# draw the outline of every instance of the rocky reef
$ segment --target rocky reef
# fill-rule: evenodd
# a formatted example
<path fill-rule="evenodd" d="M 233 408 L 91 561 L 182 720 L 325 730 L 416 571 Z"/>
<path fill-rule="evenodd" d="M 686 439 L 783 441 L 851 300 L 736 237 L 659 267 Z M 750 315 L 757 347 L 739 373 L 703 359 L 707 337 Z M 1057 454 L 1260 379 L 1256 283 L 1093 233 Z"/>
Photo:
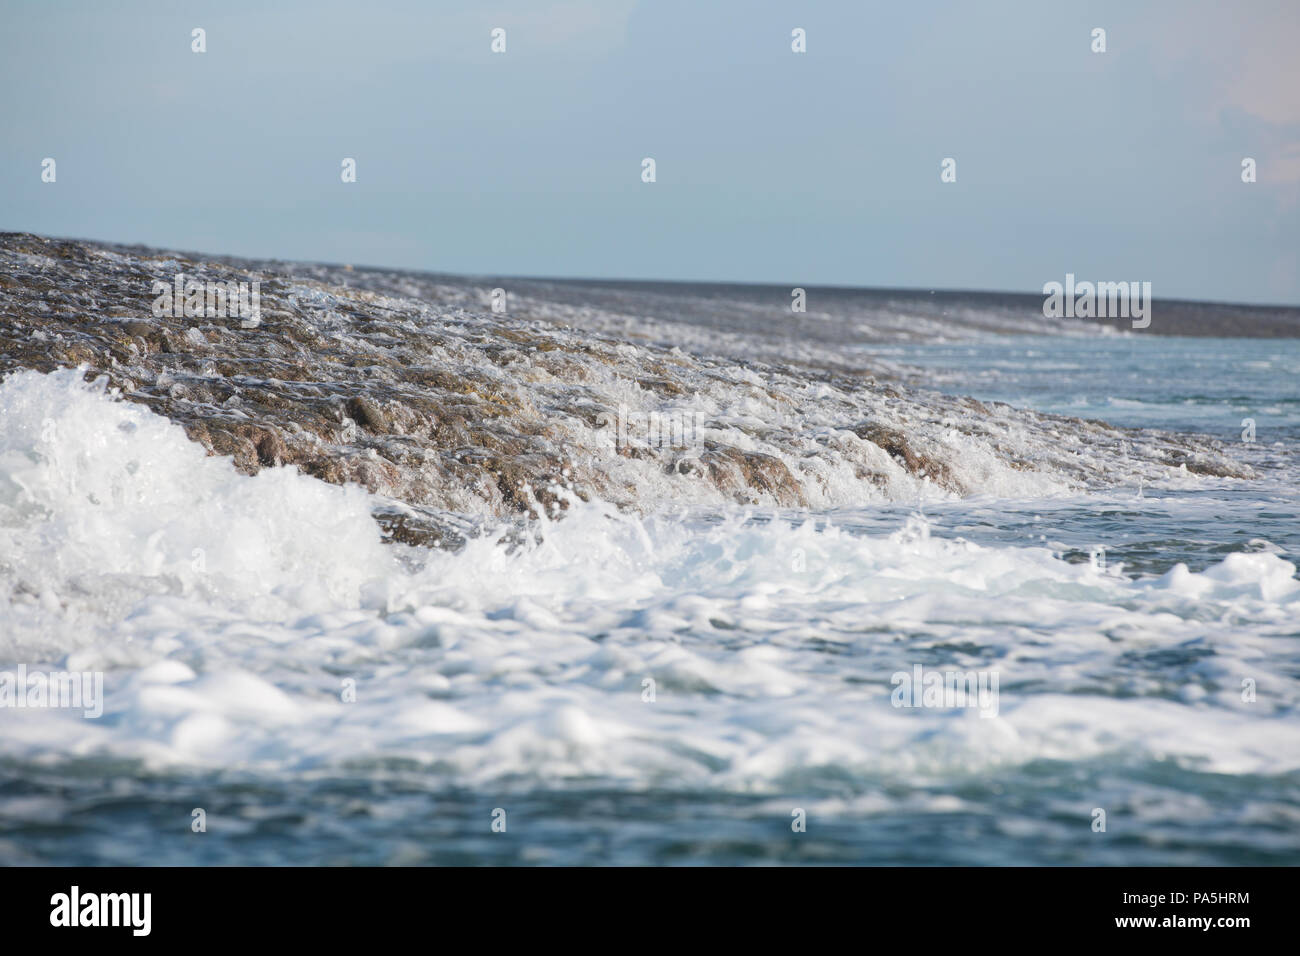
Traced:
<path fill-rule="evenodd" d="M 0 372 L 73 366 L 184 427 L 190 438 L 247 473 L 288 464 L 329 483 L 358 483 L 387 503 L 376 514 L 391 536 L 417 543 L 427 540 L 430 515 L 522 515 L 563 508 L 568 493 L 646 510 L 675 504 L 826 508 L 929 495 L 1036 494 L 1072 488 L 1155 480 L 1179 473 L 1249 478 L 1251 470 L 1209 439 L 1127 429 L 947 396 L 876 376 L 863 361 L 835 361 L 830 347 L 814 352 L 792 326 L 787 349 L 767 326 L 747 353 L 743 326 L 710 332 L 705 317 L 677 345 L 656 335 L 629 335 L 630 317 L 573 304 L 571 288 L 547 309 L 544 284 L 531 283 L 522 309 L 491 310 L 491 286 L 471 279 L 392 271 L 220 258 L 0 233 Z M 258 316 L 158 312 L 156 283 L 171 286 L 177 275 L 198 283 L 258 283 Z M 671 327 L 648 317 L 647 329 Z"/>

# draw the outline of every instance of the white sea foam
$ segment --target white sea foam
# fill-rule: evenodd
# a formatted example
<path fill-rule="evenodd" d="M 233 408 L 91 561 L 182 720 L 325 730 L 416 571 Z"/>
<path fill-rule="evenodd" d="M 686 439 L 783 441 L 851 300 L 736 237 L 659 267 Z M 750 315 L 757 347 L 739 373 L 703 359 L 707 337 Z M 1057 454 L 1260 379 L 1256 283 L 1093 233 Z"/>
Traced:
<path fill-rule="evenodd" d="M 1281 773 L 1300 768 L 1297 726 L 1300 590 L 1293 565 L 1269 550 L 1231 555 L 1198 574 L 1181 567 L 1145 580 L 1061 560 L 1045 547 L 987 547 L 936 535 L 921 517 L 887 535 L 854 534 L 825 516 L 773 521 L 752 513 L 627 515 L 600 503 L 574 503 L 563 521 L 542 523 L 522 547 L 485 535 L 454 554 L 383 546 L 364 490 L 328 485 L 285 468 L 246 477 L 188 440 L 178 425 L 84 386 L 75 372 L 22 373 L 0 383 L 0 669 L 23 663 L 105 672 L 105 715 L 98 721 L 57 710 L 0 710 L 0 754 L 33 761 L 110 754 L 160 766 L 231 767 L 286 772 L 405 758 L 454 783 L 609 779 L 632 786 L 687 786 L 757 791 L 820 775 L 981 773 L 1038 759 L 1077 760 L 1110 753 L 1156 756 L 1224 773 Z M 999 672 L 1002 699 L 996 720 L 968 711 L 892 707 L 890 675 L 918 664 Z M 1256 700 L 1242 700 L 1242 680 L 1254 681 Z"/>

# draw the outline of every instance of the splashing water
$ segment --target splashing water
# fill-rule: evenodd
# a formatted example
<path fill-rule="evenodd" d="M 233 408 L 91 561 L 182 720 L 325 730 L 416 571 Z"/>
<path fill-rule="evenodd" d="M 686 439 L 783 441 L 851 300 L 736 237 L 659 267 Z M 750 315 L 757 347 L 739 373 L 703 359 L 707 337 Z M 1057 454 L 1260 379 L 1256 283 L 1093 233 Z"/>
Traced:
<path fill-rule="evenodd" d="M 1228 553 L 1192 541 L 1240 490 L 1224 478 L 1172 480 L 1137 504 L 1132 489 L 1031 500 L 1004 498 L 816 511 L 683 507 L 641 515 L 566 494 L 562 521 L 540 515 L 522 534 L 488 524 L 455 552 L 385 543 L 372 516 L 376 496 L 275 467 L 249 477 L 190 441 L 180 427 L 64 372 L 13 374 L 0 385 L 0 666 L 104 672 L 105 714 L 96 720 L 66 709 L 0 709 L 0 860 L 129 862 L 146 835 L 153 862 L 349 862 L 781 860 L 879 862 L 1295 862 L 1300 785 L 1300 593 L 1285 531 L 1263 527 Z M 998 675 L 996 716 L 970 707 L 896 707 L 896 676 L 918 667 Z M 1145 527 L 1172 528 L 1159 563 L 1139 541 L 1115 548 L 1106 564 L 1085 559 L 1093 539 L 1112 541 L 1122 509 L 1146 509 Z M 187 838 L 190 809 L 202 805 L 212 823 L 199 849 Z M 491 843 L 488 812 L 508 808 L 513 838 Z M 1294 527 L 1294 501 L 1274 489 L 1278 525 Z M 789 831 L 791 809 L 804 808 L 813 824 L 798 841 Z M 1108 835 L 1089 831 L 1092 808 L 1109 808 Z"/>

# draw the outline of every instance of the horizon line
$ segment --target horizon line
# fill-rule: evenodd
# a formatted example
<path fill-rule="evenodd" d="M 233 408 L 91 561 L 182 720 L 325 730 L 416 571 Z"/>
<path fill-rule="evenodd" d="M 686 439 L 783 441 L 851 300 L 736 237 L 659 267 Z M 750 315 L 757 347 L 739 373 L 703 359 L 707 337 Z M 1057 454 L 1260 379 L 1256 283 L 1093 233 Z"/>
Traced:
<path fill-rule="evenodd" d="M 399 272 L 470 279 L 510 279 L 533 282 L 551 282 L 666 285 L 675 286 L 703 285 L 709 286 L 782 289 L 802 288 L 836 292 L 878 293 L 902 293 L 918 296 L 930 295 L 1041 298 L 1045 293 L 1041 291 L 913 286 L 876 286 L 833 283 L 809 283 L 795 284 L 728 279 L 696 279 L 624 276 L 536 275 L 470 271 L 449 271 L 427 268 L 336 262 L 322 260 L 251 256 L 234 253 L 203 252 L 153 245 L 149 243 L 49 235 L 22 230 L 0 230 L 0 236 L 30 236 L 36 238 L 96 245 L 127 247 L 213 259 L 236 259 L 250 261 L 277 262 L 379 272 Z M 1152 301 L 1250 309 L 1266 309 L 1300 311 L 1300 303 L 1257 302 L 1253 303 L 1214 299 L 1199 299 L 1158 295 L 1152 292 Z"/>

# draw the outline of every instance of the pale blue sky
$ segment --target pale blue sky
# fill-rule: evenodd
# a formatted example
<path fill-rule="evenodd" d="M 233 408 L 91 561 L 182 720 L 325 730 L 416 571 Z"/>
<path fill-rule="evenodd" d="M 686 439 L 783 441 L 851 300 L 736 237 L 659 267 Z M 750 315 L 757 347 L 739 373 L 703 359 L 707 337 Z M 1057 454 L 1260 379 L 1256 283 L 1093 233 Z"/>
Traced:
<path fill-rule="evenodd" d="M 203 251 L 459 272 L 1035 291 L 1069 271 L 1087 279 L 1152 281 L 1155 296 L 1300 304 L 1300 3 L 1290 0 L 1049 3 L 939 0 L 882 4 L 863 0 L 422 0 L 351 2 L 4 0 L 0 23 L 0 228 Z M 340 183 L 341 158 L 357 158 L 358 183 Z M 958 183 L 940 183 L 940 160 L 957 158 Z M 1258 160 L 1258 183 L 1240 182 L 1242 157 Z M 507 28 L 507 53 L 490 53 L 490 30 Z M 790 52 L 791 28 L 807 29 L 808 53 Z M 658 183 L 640 182 L 642 157 L 657 159 Z M 190 52 L 190 30 L 206 28 L 208 53 Z M 1092 28 L 1107 29 L 1108 53 L 1090 52 Z M 57 159 L 57 183 L 40 182 L 42 158 Z"/>

